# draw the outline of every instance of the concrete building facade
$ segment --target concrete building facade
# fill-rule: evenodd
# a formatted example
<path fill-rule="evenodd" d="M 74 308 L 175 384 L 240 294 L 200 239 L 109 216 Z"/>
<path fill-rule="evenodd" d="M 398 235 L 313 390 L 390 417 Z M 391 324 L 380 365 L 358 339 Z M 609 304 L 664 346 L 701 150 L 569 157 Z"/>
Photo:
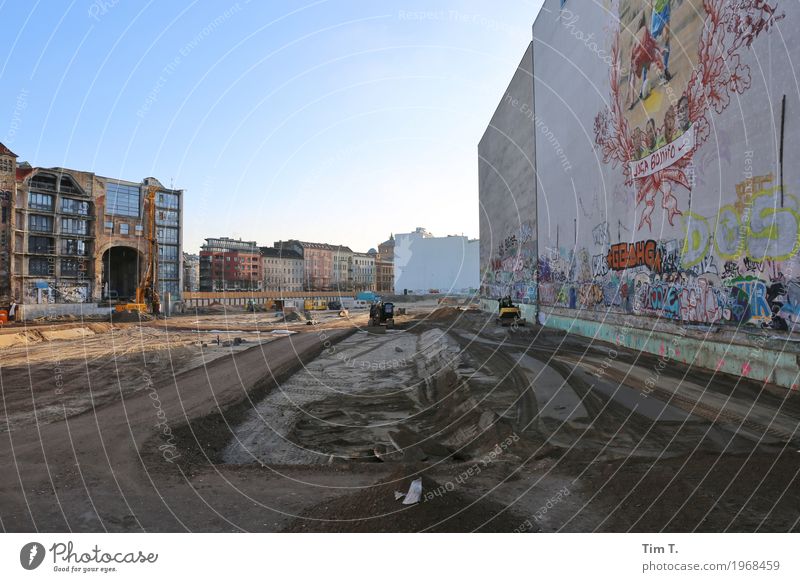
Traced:
<path fill-rule="evenodd" d="M 368 291 L 376 291 L 376 256 L 377 252 L 371 248 L 372 252 L 362 253 L 354 252 L 351 261 L 351 284 L 353 292 Z"/>
<path fill-rule="evenodd" d="M 96 197 L 102 186 L 93 174 L 63 169 L 25 168 L 17 181 L 13 215 L 12 270 L 11 284 L 12 294 L 22 305 L 88 304 L 101 298 L 101 281 L 96 279 L 102 274 L 102 261 L 96 250 Z"/>
<path fill-rule="evenodd" d="M 324 243 L 315 243 L 291 239 L 287 241 L 278 241 L 274 243 L 274 248 L 286 248 L 294 251 L 303 257 L 303 274 L 304 278 L 303 291 L 326 291 L 331 289 L 333 281 L 334 246 Z"/>
<path fill-rule="evenodd" d="M 205 239 L 206 243 L 201 247 L 200 256 L 200 291 L 261 291 L 263 287 L 262 263 L 260 250 L 255 241 L 246 241 L 224 237 Z"/>
<path fill-rule="evenodd" d="M 732 2 L 614 0 L 606 3 L 547 0 L 533 27 L 533 106 L 526 109 L 534 128 L 535 203 L 523 218 L 533 223 L 538 244 L 535 276 L 528 277 L 535 290 L 537 317 L 545 324 L 673 359 L 796 388 L 798 350 L 790 339 L 800 317 L 800 167 L 789 162 L 800 141 L 800 100 L 793 74 L 800 40 L 800 4 L 779 0 Z M 496 205 L 497 187 L 486 187 L 481 173 L 481 208 Z M 755 347 L 752 334 L 768 327 L 776 340 Z M 497 252 L 487 241 L 481 269 L 492 270 L 491 256 Z M 487 300 L 496 294 L 496 275 L 482 287 Z M 510 169 L 504 181 L 513 182 L 517 173 Z"/>
<path fill-rule="evenodd" d="M 303 290 L 308 291 L 326 291 L 349 292 L 353 290 L 353 283 L 351 278 L 353 251 L 348 246 L 293 240 L 278 241 L 274 244 L 275 248 L 291 249 L 303 257 L 303 273 L 304 277 Z"/>
<path fill-rule="evenodd" d="M 263 291 L 302 291 L 304 282 L 304 263 L 303 256 L 295 250 L 285 248 L 261 247 L 262 270 L 264 278 Z"/>
<path fill-rule="evenodd" d="M 395 242 L 394 235 L 391 233 L 389 239 L 379 244 L 375 260 L 376 266 L 376 291 L 379 293 L 394 293 L 394 252 Z"/>
<path fill-rule="evenodd" d="M 333 254 L 333 276 L 332 285 L 334 290 L 339 291 L 346 291 L 348 292 L 353 290 L 352 271 L 352 265 L 354 253 L 349 247 L 339 245 L 334 247 Z"/>
<path fill-rule="evenodd" d="M 183 291 L 196 292 L 200 290 L 200 260 L 199 255 L 186 253 L 184 251 L 183 256 Z"/>
<path fill-rule="evenodd" d="M 532 42 L 525 50 L 518 66 L 478 146 L 478 166 L 480 203 L 480 247 L 481 293 L 484 297 L 498 298 L 510 295 L 516 300 L 528 303 L 535 303 L 536 293 L 535 276 L 537 259 L 536 186 L 533 108 L 533 55 Z"/>
<path fill-rule="evenodd" d="M 0 302 L 5 306 L 11 301 L 11 250 L 13 231 L 12 225 L 13 219 L 12 211 L 16 188 L 17 156 L 4 145 L 0 143 Z"/>
<path fill-rule="evenodd" d="M 434 237 L 423 228 L 417 228 L 414 232 L 395 235 L 394 258 L 394 293 L 410 292 L 419 293 L 438 292 L 467 293 L 477 290 L 480 282 L 479 251 L 479 240 L 471 240 L 464 236 L 455 235 L 443 237 Z"/>
<path fill-rule="evenodd" d="M 147 222 L 147 191 L 151 186 L 156 188 L 155 201 L 155 225 L 158 244 L 158 291 L 164 305 L 177 303 L 181 298 L 183 269 L 182 264 L 183 255 L 182 240 L 183 191 L 167 188 L 154 178 L 146 178 L 140 183 L 98 176 L 96 180 L 97 192 L 97 249 L 95 255 L 95 271 L 102 298 L 133 298 L 145 264 L 149 232 Z"/>
<path fill-rule="evenodd" d="M 149 186 L 154 185 L 158 188 L 155 199 L 156 211 L 156 223 L 159 259 L 158 264 L 158 289 L 163 302 L 170 298 L 172 302 L 180 301 L 181 297 L 183 271 L 182 267 L 183 251 L 183 191 L 164 187 L 159 181 L 153 178 L 146 178 L 142 190 L 143 195 Z"/>
<path fill-rule="evenodd" d="M 131 182 L 99 176 L 92 173 L 63 168 L 38 168 L 26 163 L 16 164 L 16 156 L 0 145 L 0 189 L 3 212 L 0 234 L 3 244 L 0 256 L 0 296 L 7 302 L 15 299 L 20 305 L 20 318 L 30 318 L 42 315 L 93 314 L 103 309 L 98 304 L 133 299 L 146 265 L 146 191 L 151 185 L 157 187 L 156 211 L 169 210 L 170 216 L 157 215 L 156 225 L 161 257 L 157 282 L 165 311 L 170 313 L 181 298 L 182 190 L 165 189 L 155 178 Z"/>

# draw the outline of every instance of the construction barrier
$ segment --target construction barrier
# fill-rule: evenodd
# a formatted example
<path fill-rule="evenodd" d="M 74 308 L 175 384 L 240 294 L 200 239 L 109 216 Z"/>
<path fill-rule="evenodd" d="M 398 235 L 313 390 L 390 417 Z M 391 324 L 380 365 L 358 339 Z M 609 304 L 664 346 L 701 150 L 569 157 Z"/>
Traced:
<path fill-rule="evenodd" d="M 186 291 L 181 295 L 185 309 L 201 308 L 216 304 L 227 306 L 240 306 L 245 307 L 251 303 L 255 305 L 267 305 L 279 300 L 286 301 L 296 299 L 304 300 L 337 301 L 344 299 L 353 299 L 353 294 L 342 292 L 304 292 L 300 291 L 294 292 L 260 291 L 246 292 L 190 292 Z"/>

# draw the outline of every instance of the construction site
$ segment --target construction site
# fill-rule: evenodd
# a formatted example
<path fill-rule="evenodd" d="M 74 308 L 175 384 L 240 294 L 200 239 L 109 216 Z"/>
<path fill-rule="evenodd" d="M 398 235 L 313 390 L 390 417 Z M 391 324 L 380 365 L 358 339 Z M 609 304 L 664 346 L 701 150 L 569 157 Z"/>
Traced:
<path fill-rule="evenodd" d="M 4 356 L 0 376 L 3 398 L 0 499 L 3 529 L 10 531 L 520 532 L 587 531 L 790 531 L 798 529 L 798 495 L 800 398 L 796 392 L 633 351 L 613 343 L 594 342 L 517 319 L 507 325 L 499 313 L 483 311 L 468 297 L 402 303 L 396 296 L 390 327 L 376 311 L 267 312 L 219 306 L 178 317 L 157 319 L 132 313 L 114 320 L 11 324 L 0 331 Z"/>
<path fill-rule="evenodd" d="M 137 126 L 109 129 L 112 146 L 75 123 L 59 148 L 82 136 L 73 158 L 93 170 L 31 165 L 0 143 L 0 528 L 9 532 L 503 532 L 800 532 L 800 196 L 800 167 L 783 154 L 800 148 L 795 69 L 800 4 L 776 0 L 730 2 L 615 0 L 610 3 L 545 0 L 510 61 L 493 56 L 478 70 L 485 47 L 454 50 L 446 36 L 406 40 L 444 17 L 445 12 L 397 12 L 398 47 L 452 52 L 394 72 L 374 66 L 386 46 L 327 51 L 323 35 L 385 42 L 390 16 L 343 15 L 287 18 L 321 3 L 266 18 L 257 38 L 284 43 L 263 53 L 276 58 L 299 47 L 268 27 L 285 19 L 316 28 L 297 37 L 313 44 L 308 63 L 273 69 L 269 57 L 240 76 L 235 66 L 202 63 L 211 41 L 190 60 L 187 54 L 247 6 L 225 55 L 259 54 L 244 31 L 270 3 L 239 3 L 203 26 L 141 79 L 131 74 L 121 87 L 103 83 L 103 108 L 154 72 L 159 84 L 129 117 Z M 189 118 L 160 117 L 181 77 L 182 71 L 228 70 L 192 88 L 192 103 L 222 91 L 243 99 L 263 93 L 263 110 L 238 101 L 198 104 Z M 126 27 L 92 55 L 111 55 L 132 28 L 137 52 L 151 31 L 121 6 L 108 19 Z M 494 108 L 462 160 L 463 129 L 476 118 L 477 105 L 451 99 L 482 96 Z M 321 72 L 324 67 L 369 55 L 367 72 L 337 71 L 315 86 L 292 87 Z M 386 80 L 405 83 L 439 80 L 446 98 L 435 99 L 429 87 L 372 94 Z M 505 61 L 510 74 L 507 89 L 489 100 L 487 75 Z M 52 165 L 68 156 L 39 153 L 59 136 L 20 143 Z M 126 180 L 94 173 L 133 168 L 165 176 Z M 458 116 L 429 135 L 416 135 L 452 107 Z M 114 150 L 141 127 L 147 147 Z M 477 24 L 478 19 L 449 10 L 449 28 Z M 464 86 L 453 85 L 455 57 L 465 58 Z M 476 195 L 451 176 L 468 176 L 477 169 Z M 441 237 L 422 227 L 403 233 L 417 218 L 430 221 Z M 20 553 L 21 567 L 32 570 L 36 548 Z M 334 96 L 355 105 L 352 113 L 329 105 Z M 207 119 L 232 132 L 225 137 L 206 125 Z M 175 40 L 163 32 L 147 49 Z M 188 199 L 172 178 L 195 188 Z M 107 67 L 127 72 L 142 60 Z M 81 112 L 52 115 L 72 122 Z M 470 42 L 492 30 L 465 33 Z M 391 114 L 390 124 L 367 116 Z M 422 74 L 429 61 L 443 68 Z M 406 53 L 386 61 L 408 63 Z"/>

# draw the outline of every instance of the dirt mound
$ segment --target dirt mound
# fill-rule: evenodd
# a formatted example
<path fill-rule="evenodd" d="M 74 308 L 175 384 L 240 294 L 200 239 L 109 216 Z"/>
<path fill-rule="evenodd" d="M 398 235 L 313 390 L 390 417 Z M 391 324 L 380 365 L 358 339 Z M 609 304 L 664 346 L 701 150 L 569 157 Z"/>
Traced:
<path fill-rule="evenodd" d="M 434 321 L 438 321 L 456 318 L 461 314 L 460 310 L 456 307 L 444 306 L 436 309 L 429 314 L 426 319 Z"/>
<path fill-rule="evenodd" d="M 152 321 L 154 318 L 152 315 L 135 311 L 123 311 L 121 312 L 112 312 L 111 317 L 112 323 L 135 323 Z"/>
<path fill-rule="evenodd" d="M 230 306 L 226 306 L 217 302 L 215 302 L 203 307 L 201 307 L 196 309 L 197 314 L 204 314 L 208 315 L 215 314 L 223 314 L 230 310 Z"/>
<path fill-rule="evenodd" d="M 357 493 L 343 496 L 316 505 L 291 522 L 284 531 L 291 532 L 347 533 L 396 532 L 406 533 L 421 532 L 512 532 L 526 519 L 487 499 L 477 500 L 466 497 L 451 481 L 443 485 L 426 476 L 422 476 L 423 488 L 420 502 L 412 505 L 402 505 L 402 499 L 395 499 L 395 491 L 406 493 L 412 481 L 420 475 L 397 472 L 384 481 Z"/>
<path fill-rule="evenodd" d="M 294 312 L 288 312 L 281 318 L 277 321 L 284 322 L 295 322 L 304 321 L 304 317 L 299 314 L 300 313 Z"/>
<path fill-rule="evenodd" d="M 63 314 L 59 315 L 54 315 L 42 316 L 34 318 L 33 321 L 37 323 L 50 322 L 69 322 L 78 321 L 79 317 L 75 315 L 71 314 Z"/>

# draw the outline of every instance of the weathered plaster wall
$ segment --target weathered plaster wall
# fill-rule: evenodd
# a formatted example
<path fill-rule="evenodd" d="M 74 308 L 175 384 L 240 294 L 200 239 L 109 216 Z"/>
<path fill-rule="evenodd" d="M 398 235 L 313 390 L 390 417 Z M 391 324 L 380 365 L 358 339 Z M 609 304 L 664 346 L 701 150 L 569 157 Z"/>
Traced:
<path fill-rule="evenodd" d="M 536 290 L 534 279 L 536 264 L 536 222 L 535 197 L 536 181 L 534 167 L 534 107 L 531 45 L 526 50 L 479 144 L 480 248 L 481 296 L 495 298 L 509 294 L 519 301 L 531 302 L 535 300 Z"/>
<path fill-rule="evenodd" d="M 424 237 L 418 233 L 395 234 L 394 265 L 394 293 L 402 294 L 406 290 L 413 292 L 426 293 L 433 288 L 444 293 L 448 292 L 461 293 L 477 289 L 479 284 L 479 242 L 463 236 L 431 237 Z"/>

